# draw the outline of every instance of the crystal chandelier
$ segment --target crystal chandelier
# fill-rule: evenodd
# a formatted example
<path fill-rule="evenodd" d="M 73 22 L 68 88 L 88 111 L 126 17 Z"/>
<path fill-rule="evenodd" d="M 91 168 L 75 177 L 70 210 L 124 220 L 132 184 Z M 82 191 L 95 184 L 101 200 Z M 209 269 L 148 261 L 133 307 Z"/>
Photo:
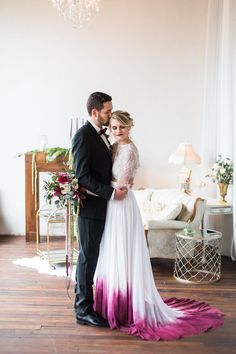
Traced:
<path fill-rule="evenodd" d="M 51 0 L 54 7 L 56 7 L 60 16 L 62 16 L 66 22 L 72 22 L 75 27 L 79 26 L 80 27 L 85 23 L 89 21 L 91 17 L 93 11 L 98 12 L 99 10 L 99 4 L 100 0 Z"/>

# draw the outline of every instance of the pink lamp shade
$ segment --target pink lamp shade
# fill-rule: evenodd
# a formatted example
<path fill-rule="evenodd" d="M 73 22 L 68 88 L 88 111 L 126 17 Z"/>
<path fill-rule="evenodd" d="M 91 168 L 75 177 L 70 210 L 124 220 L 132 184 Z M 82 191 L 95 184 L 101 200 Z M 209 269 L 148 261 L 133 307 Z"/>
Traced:
<path fill-rule="evenodd" d="M 190 187 L 191 177 L 191 173 L 192 173 L 191 169 L 187 168 L 186 166 L 188 165 L 199 164 L 201 163 L 201 159 L 200 157 L 193 148 L 191 143 L 187 143 L 186 142 L 180 144 L 177 149 L 174 153 L 169 156 L 168 162 L 171 163 L 183 165 L 183 166 L 179 175 L 180 186 L 182 190 L 186 193 L 191 195 Z"/>
<path fill-rule="evenodd" d="M 172 154 L 170 156 L 168 160 L 169 163 L 172 163 L 186 165 L 199 164 L 201 163 L 201 159 L 200 157 L 193 148 L 191 143 L 180 143 L 176 151 Z"/>

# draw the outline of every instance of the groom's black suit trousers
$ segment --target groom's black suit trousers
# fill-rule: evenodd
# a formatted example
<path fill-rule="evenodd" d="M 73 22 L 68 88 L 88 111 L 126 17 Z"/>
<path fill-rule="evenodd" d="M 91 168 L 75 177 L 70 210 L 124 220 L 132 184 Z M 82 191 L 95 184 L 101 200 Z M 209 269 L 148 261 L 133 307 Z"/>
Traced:
<path fill-rule="evenodd" d="M 79 219 L 80 250 L 80 252 L 78 260 L 76 276 L 76 297 L 75 301 L 76 311 L 80 314 L 86 314 L 92 311 L 93 303 L 93 278 L 97 263 L 99 252 L 99 248 L 104 227 L 105 221 L 106 220 L 92 219 L 81 217 Z"/>

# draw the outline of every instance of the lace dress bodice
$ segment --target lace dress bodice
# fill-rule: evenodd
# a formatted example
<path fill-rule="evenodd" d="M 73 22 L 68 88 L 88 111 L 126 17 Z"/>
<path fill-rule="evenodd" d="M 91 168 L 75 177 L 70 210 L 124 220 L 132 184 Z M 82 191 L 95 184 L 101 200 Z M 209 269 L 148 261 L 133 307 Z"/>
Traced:
<path fill-rule="evenodd" d="M 117 186 L 121 187 L 126 185 L 127 186 L 130 179 L 134 177 L 140 165 L 139 160 L 139 156 L 138 151 L 135 145 L 132 142 L 124 145 L 114 144 L 113 163 L 112 174 Z"/>

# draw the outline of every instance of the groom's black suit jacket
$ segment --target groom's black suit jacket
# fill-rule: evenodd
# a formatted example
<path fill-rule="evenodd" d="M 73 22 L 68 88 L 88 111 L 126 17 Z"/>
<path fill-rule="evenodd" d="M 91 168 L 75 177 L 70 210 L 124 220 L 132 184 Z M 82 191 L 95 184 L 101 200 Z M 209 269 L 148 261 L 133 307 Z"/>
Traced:
<path fill-rule="evenodd" d="M 105 219 L 106 213 L 107 202 L 112 195 L 113 189 L 110 185 L 112 174 L 112 160 L 111 153 L 102 139 L 92 125 L 88 121 L 86 124 L 79 129 L 74 136 L 72 142 L 72 149 L 74 170 L 80 186 L 84 187 L 88 190 L 98 195 L 99 197 L 86 194 L 86 199 L 83 200 L 83 206 L 80 207 L 80 216 L 95 219 Z"/>

